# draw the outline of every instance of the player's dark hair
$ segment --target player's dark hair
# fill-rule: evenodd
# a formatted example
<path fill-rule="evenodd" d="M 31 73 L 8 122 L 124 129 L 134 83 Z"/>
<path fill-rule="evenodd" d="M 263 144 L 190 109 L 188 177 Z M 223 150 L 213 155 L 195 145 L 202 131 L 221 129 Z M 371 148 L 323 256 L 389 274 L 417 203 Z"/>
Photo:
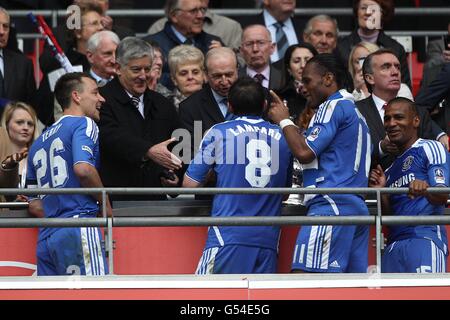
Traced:
<path fill-rule="evenodd" d="M 332 73 L 339 89 L 345 89 L 350 92 L 354 91 L 353 90 L 353 82 L 347 68 L 344 66 L 334 54 L 327 53 L 323 53 L 315 56 L 310 59 L 306 64 L 314 64 L 317 72 L 323 77 L 326 73 Z"/>
<path fill-rule="evenodd" d="M 55 86 L 54 94 L 57 101 L 61 106 L 63 110 L 67 109 L 70 106 L 72 98 L 71 96 L 73 91 L 83 92 L 84 88 L 82 81 L 84 77 L 93 79 L 92 77 L 86 73 L 80 72 L 75 72 L 71 73 L 68 73 L 60 77 L 56 83 Z"/>
<path fill-rule="evenodd" d="M 392 99 L 388 102 L 388 106 L 399 103 L 402 103 L 408 106 L 409 110 L 412 112 L 413 116 L 418 116 L 418 113 L 417 108 L 415 102 L 407 98 L 403 97 L 397 97 L 393 99 Z"/>
<path fill-rule="evenodd" d="M 263 87 L 253 79 L 246 76 L 238 79 L 231 87 L 228 96 L 228 101 L 233 108 L 234 114 L 239 115 L 261 115 L 263 112 L 265 100 L 265 93 Z"/>

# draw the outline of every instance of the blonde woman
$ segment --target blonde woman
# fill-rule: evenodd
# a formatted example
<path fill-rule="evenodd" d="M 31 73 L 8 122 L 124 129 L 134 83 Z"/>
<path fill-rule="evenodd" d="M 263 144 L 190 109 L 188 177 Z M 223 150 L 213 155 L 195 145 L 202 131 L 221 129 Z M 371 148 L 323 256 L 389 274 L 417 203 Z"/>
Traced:
<path fill-rule="evenodd" d="M 37 117 L 33 108 L 27 104 L 22 102 L 11 102 L 5 107 L 1 121 L 1 127 L 2 135 L 6 137 L 5 132 L 9 141 L 9 146 L 5 149 L 8 154 L 2 154 L 0 159 L 4 159 L 7 155 L 21 153 L 29 149 L 34 140 L 39 136 L 39 131 L 36 127 L 37 123 Z M 18 172 L 19 178 L 19 182 L 17 187 L 22 188 L 25 186 L 27 159 L 25 156 L 19 163 Z"/>
<path fill-rule="evenodd" d="M 171 78 L 175 86 L 173 94 L 173 102 L 177 109 L 180 102 L 182 101 L 194 93 L 202 89 L 204 82 L 205 84 L 204 60 L 204 56 L 202 52 L 194 46 L 188 45 L 180 45 L 169 51 L 168 60 Z"/>

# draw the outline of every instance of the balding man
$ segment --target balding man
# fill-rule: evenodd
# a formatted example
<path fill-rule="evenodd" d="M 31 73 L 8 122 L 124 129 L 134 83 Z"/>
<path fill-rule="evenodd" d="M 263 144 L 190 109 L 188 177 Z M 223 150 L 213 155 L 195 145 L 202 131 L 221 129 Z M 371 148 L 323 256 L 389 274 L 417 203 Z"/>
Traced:
<path fill-rule="evenodd" d="M 337 45 L 338 33 L 338 25 L 336 20 L 327 15 L 316 15 L 309 20 L 306 25 L 303 35 L 303 39 L 304 41 L 313 45 L 319 53 L 333 53 Z"/>
<path fill-rule="evenodd" d="M 244 29 L 241 43 L 240 52 L 246 63 L 246 67 L 240 70 L 239 75 L 247 75 L 254 79 L 267 89 L 278 89 L 280 86 L 282 77 L 281 72 L 270 64 L 270 58 L 276 48 L 276 44 L 272 40 L 269 30 L 264 25 L 251 25 Z"/>
<path fill-rule="evenodd" d="M 170 50 L 176 46 L 182 44 L 188 44 L 193 45 L 199 49 L 205 54 L 209 49 L 223 45 L 219 37 L 209 34 L 203 31 L 204 18 L 207 8 L 203 6 L 201 0 L 167 0 L 165 9 L 168 20 L 165 25 L 163 30 L 153 35 L 146 36 L 143 40 L 150 41 L 154 41 L 158 43 L 164 56 L 167 57 Z M 168 63 L 165 61 L 162 74 L 160 81 L 163 85 L 172 90 L 174 85 L 170 78 Z"/>

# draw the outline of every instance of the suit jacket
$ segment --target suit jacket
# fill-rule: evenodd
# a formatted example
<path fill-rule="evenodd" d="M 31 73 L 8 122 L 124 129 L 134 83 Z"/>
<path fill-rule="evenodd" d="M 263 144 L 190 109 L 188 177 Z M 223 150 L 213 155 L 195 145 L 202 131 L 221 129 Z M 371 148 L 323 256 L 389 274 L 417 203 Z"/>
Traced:
<path fill-rule="evenodd" d="M 303 38 L 302 39 L 303 33 L 303 29 L 305 24 L 304 19 L 300 20 L 300 18 L 291 18 L 298 42 L 301 42 Z M 263 25 L 267 27 L 264 17 L 263 12 L 259 14 L 254 16 L 252 16 L 244 21 L 243 26 L 244 28 L 250 25 L 256 24 Z"/>
<path fill-rule="evenodd" d="M 411 89 L 411 81 L 407 62 L 406 53 L 402 45 L 395 40 L 384 33 L 383 30 L 380 30 L 376 43 L 379 47 L 388 48 L 392 50 L 398 58 L 401 65 L 401 70 L 402 82 L 407 84 Z M 355 29 L 350 35 L 344 37 L 338 41 L 337 50 L 337 54 L 344 66 L 348 66 L 348 58 L 351 51 L 354 46 L 362 41 Z"/>
<path fill-rule="evenodd" d="M 386 135 L 383 122 L 371 95 L 367 98 L 356 102 L 356 106 L 360 112 L 365 118 L 370 131 L 371 139 L 373 145 L 372 156 L 372 162 L 371 166 L 374 167 L 378 164 L 380 164 L 384 170 L 391 165 L 395 158 L 393 155 L 385 155 L 381 156 L 379 152 L 379 143 Z M 425 110 L 418 108 L 418 110 L 420 121 L 420 125 L 418 131 L 418 136 L 421 138 L 435 140 L 441 131 L 437 126 L 430 118 L 428 112 Z"/>
<path fill-rule="evenodd" d="M 270 67 L 269 88 L 267 89 L 272 90 L 276 90 L 280 89 L 282 81 L 283 76 L 281 70 L 273 66 L 275 65 L 271 63 Z M 238 69 L 238 73 L 239 77 L 246 76 L 247 72 L 246 67 Z"/>
<path fill-rule="evenodd" d="M 445 63 L 444 59 L 442 55 L 444 48 L 444 43 L 443 39 L 437 39 L 429 42 L 427 46 L 427 59 L 424 65 L 423 71 L 423 75 L 421 83 L 421 89 L 423 89 L 429 85 L 437 76 Z"/>
<path fill-rule="evenodd" d="M 155 34 L 144 37 L 143 40 L 148 41 L 154 41 L 158 43 L 162 51 L 164 57 L 168 57 L 169 51 L 182 43 L 173 31 L 171 27 L 171 23 L 168 21 L 165 25 L 163 30 Z M 220 38 L 202 31 L 201 33 L 195 36 L 193 40 L 195 46 L 199 49 L 206 55 L 209 49 L 212 39 L 217 41 L 222 42 Z M 170 74 L 167 59 L 166 60 L 163 67 L 161 79 L 160 82 L 169 89 L 172 90 L 174 89 L 174 85 L 170 77 Z"/>
<path fill-rule="evenodd" d="M 444 104 L 444 108 L 441 108 L 442 126 L 446 131 L 448 133 L 450 133 L 450 123 L 449 125 L 450 117 L 450 63 L 446 63 L 442 68 L 433 81 L 426 87 L 421 89 L 416 98 L 416 105 L 420 107 L 426 108 L 430 111 L 443 100 L 445 99 Z"/>
<path fill-rule="evenodd" d="M 4 73 L 3 75 L 4 79 L 4 93 L 1 98 L 8 100 L 25 102 L 35 107 L 36 90 L 36 86 L 32 61 L 27 58 L 24 54 L 7 49 L 3 49 Z M 3 108 L 0 108 L 0 119 L 3 112 Z"/>
<path fill-rule="evenodd" d="M 225 121 L 224 117 L 213 95 L 211 87 L 209 85 L 205 85 L 203 89 L 193 94 L 180 103 L 179 108 L 179 115 L 182 127 L 188 130 L 191 135 L 191 141 L 194 142 L 194 121 L 201 121 L 202 128 L 201 129 L 202 136 L 209 129 L 214 125 Z M 197 151 L 197 146 L 192 145 L 192 149 Z M 200 141 L 202 137 L 198 137 L 196 140 Z"/>
<path fill-rule="evenodd" d="M 168 100 L 158 93 L 147 89 L 144 95 L 144 119 L 132 103 L 130 98 L 120 83 L 118 79 L 113 79 L 99 91 L 106 101 L 101 110 L 101 118 L 99 123 L 101 160 L 100 173 L 104 184 L 108 187 L 161 187 L 160 178 L 163 168 L 151 160 L 144 161 L 146 153 L 150 147 L 171 138 L 172 132 L 180 126 L 179 119 L 174 106 Z M 112 200 L 143 200 L 166 199 L 166 195 L 156 196 L 144 196 L 131 195 L 127 196 L 113 196 Z"/>

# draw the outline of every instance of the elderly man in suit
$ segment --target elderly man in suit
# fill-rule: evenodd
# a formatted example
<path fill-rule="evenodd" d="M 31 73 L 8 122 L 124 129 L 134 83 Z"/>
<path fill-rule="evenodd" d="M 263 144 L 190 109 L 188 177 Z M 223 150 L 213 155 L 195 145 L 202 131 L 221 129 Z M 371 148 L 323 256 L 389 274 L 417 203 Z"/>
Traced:
<path fill-rule="evenodd" d="M 284 58 L 284 54 L 287 48 L 291 45 L 299 43 L 302 34 L 301 31 L 303 26 L 293 19 L 293 17 L 296 5 L 296 0 L 263 0 L 263 6 L 264 8 L 262 13 L 248 20 L 245 26 L 256 24 L 261 24 L 267 27 L 270 33 L 272 38 L 277 44 L 277 48 L 271 55 L 271 61 L 274 62 Z"/>
<path fill-rule="evenodd" d="M 239 76 L 246 75 L 254 79 L 267 89 L 280 89 L 282 77 L 281 71 L 273 66 L 270 62 L 270 57 L 276 48 L 276 44 L 272 42 L 272 39 L 269 31 L 264 25 L 251 25 L 244 29 L 240 48 L 240 52 L 246 63 L 246 67 L 239 70 Z"/>
<path fill-rule="evenodd" d="M 0 104 L 0 119 L 3 112 L 3 104 L 7 104 L 5 100 L 23 101 L 33 105 L 35 104 L 36 88 L 32 62 L 24 54 L 8 49 L 7 46 L 9 38 L 10 28 L 10 15 L 4 8 L 0 7 L 0 98 L 4 99 Z"/>
<path fill-rule="evenodd" d="M 168 179 L 168 173 L 173 174 L 176 170 L 181 168 L 181 160 L 169 151 L 168 145 L 176 140 L 170 137 L 179 126 L 178 116 L 174 106 L 165 98 L 157 92 L 149 90 L 147 84 L 150 77 L 153 53 L 152 47 L 144 40 L 132 37 L 127 37 L 119 43 L 116 51 L 117 67 L 117 76 L 106 85 L 99 90 L 106 101 L 101 110 L 101 118 L 99 123 L 100 135 L 101 168 L 100 173 L 105 186 L 114 187 L 163 187 L 177 186 L 179 181 L 175 175 Z M 146 200 L 165 199 L 166 195 L 152 196 L 126 195 L 128 196 L 112 196 L 111 200 Z"/>
<path fill-rule="evenodd" d="M 384 127 L 384 109 L 388 102 L 396 97 L 401 85 L 401 65 L 396 55 L 389 49 L 380 49 L 366 57 L 363 66 L 363 73 L 364 79 L 371 95 L 367 98 L 356 102 L 358 109 L 365 118 L 369 127 L 373 145 L 372 158 L 372 168 L 379 164 L 385 169 L 390 166 L 398 152 L 398 149 L 395 144 L 391 143 L 386 135 Z M 448 138 L 445 134 L 430 118 L 428 113 L 423 110 L 419 110 L 420 124 L 418 136 L 423 138 L 442 141 L 448 149 Z"/>
<path fill-rule="evenodd" d="M 203 6 L 200 0 L 167 0 L 165 11 L 168 19 L 163 30 L 155 34 L 144 37 L 144 40 L 158 43 L 164 56 L 167 57 L 170 50 L 176 46 L 183 44 L 193 45 L 199 49 L 205 54 L 209 49 L 222 46 L 221 39 L 218 37 L 207 33 L 203 31 L 204 18 L 207 8 Z M 169 66 L 165 61 L 160 82 L 170 90 L 174 89 L 174 85 L 170 77 Z"/>

